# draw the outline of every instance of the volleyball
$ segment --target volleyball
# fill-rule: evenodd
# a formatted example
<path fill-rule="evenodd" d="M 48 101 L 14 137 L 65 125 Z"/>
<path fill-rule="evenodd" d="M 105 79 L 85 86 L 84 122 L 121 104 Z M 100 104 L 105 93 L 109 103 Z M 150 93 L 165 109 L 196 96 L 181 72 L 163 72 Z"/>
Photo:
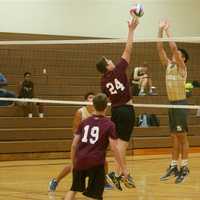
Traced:
<path fill-rule="evenodd" d="M 133 6 L 130 10 L 131 17 L 132 16 L 142 17 L 144 14 L 144 9 L 142 4 L 137 4 Z"/>

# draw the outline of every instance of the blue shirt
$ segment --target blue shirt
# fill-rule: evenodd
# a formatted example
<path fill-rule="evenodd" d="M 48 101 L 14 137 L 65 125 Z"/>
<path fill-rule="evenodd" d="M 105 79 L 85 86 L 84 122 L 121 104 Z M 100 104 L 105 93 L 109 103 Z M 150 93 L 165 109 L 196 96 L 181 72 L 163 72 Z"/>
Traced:
<path fill-rule="evenodd" d="M 7 85 L 7 80 L 5 76 L 1 73 L 0 74 L 0 86 L 4 86 Z"/>

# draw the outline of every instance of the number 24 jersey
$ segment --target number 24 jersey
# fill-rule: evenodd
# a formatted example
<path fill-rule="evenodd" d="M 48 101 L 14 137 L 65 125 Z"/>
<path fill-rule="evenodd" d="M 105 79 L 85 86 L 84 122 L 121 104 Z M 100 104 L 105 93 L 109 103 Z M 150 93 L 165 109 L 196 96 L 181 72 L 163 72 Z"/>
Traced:
<path fill-rule="evenodd" d="M 126 70 L 128 66 L 128 64 L 126 60 L 122 58 L 120 60 L 113 71 L 108 71 L 102 76 L 101 81 L 101 88 L 102 92 L 106 94 L 109 98 L 113 107 L 120 106 L 126 104 L 131 98 L 129 82 L 127 77 Z"/>

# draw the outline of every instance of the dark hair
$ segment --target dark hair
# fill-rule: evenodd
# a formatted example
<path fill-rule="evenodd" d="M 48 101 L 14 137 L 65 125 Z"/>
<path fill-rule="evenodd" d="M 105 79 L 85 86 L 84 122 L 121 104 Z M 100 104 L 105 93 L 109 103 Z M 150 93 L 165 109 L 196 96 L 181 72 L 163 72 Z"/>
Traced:
<path fill-rule="evenodd" d="M 186 50 L 182 48 L 178 48 L 178 49 L 181 53 L 185 59 L 184 61 L 186 64 L 189 59 L 189 55 Z"/>
<path fill-rule="evenodd" d="M 84 99 L 87 100 L 87 98 L 91 95 L 96 95 L 92 92 L 89 92 L 84 95 Z"/>
<path fill-rule="evenodd" d="M 24 75 L 25 78 L 27 75 L 31 75 L 31 73 L 29 72 L 25 72 Z"/>
<path fill-rule="evenodd" d="M 104 93 L 100 93 L 96 95 L 93 100 L 93 104 L 96 111 L 104 111 L 106 109 L 108 100 L 106 95 Z"/>
<path fill-rule="evenodd" d="M 200 82 L 196 80 L 193 80 L 192 83 L 193 86 L 196 87 L 200 87 Z"/>
<path fill-rule="evenodd" d="M 96 67 L 99 72 L 103 74 L 107 71 L 106 67 L 108 64 L 106 61 L 105 57 L 101 57 L 97 63 L 96 62 Z"/>

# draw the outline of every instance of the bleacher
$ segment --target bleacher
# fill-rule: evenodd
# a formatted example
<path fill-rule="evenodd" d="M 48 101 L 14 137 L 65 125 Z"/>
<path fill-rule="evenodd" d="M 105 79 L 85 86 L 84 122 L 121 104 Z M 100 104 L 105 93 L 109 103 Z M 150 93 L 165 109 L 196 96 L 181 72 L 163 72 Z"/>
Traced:
<path fill-rule="evenodd" d="M 98 45 L 90 44 L 80 45 L 20 45 L 9 45 L 0 46 L 0 72 L 5 74 L 9 82 L 8 90 L 16 91 L 16 86 L 23 78 L 23 73 L 27 71 L 31 71 L 35 85 L 37 97 L 44 99 L 67 100 L 83 100 L 83 95 L 87 92 L 91 91 L 96 92 L 100 92 L 100 76 L 96 70 L 95 65 L 95 61 L 102 53 L 115 60 L 120 57 L 125 44 L 100 44 Z M 45 118 L 39 118 L 35 117 L 30 119 L 23 116 L 22 108 L 16 107 L 0 107 L 0 160 L 26 159 L 43 158 L 62 158 L 69 154 L 72 135 L 72 124 L 73 116 L 78 107 L 77 106 L 45 104 Z M 130 148 L 162 148 L 171 146 L 170 135 L 169 136 L 167 109 L 140 108 L 136 108 L 136 114 L 146 112 L 156 114 L 160 120 L 160 127 L 140 128 L 135 126 L 133 138 L 130 144 Z M 136 44 L 133 50 L 133 58 L 134 62 L 130 66 L 138 65 L 141 62 L 143 57 L 151 66 L 153 83 L 157 88 L 158 96 L 133 97 L 134 103 L 167 103 L 164 70 L 160 65 L 155 46 L 153 43 L 145 44 Z M 199 72 L 200 60 L 197 53 L 200 49 L 200 44 L 182 44 L 189 50 L 191 60 L 188 66 L 188 80 L 199 80 Z M 196 110 L 189 110 L 189 134 L 190 146 L 200 146 L 200 118 L 196 118 Z M 0 34 L 0 40 L 68 39 L 74 39 L 73 37 L 45 36 L 37 36 L 21 34 L 6 34 Z M 189 104 L 200 104 L 200 90 L 196 89 L 193 92 L 193 96 L 189 98 Z M 45 67 L 47 74 L 41 73 Z M 130 68 L 128 74 L 130 75 L 132 69 Z M 89 39 L 87 38 L 78 38 L 81 39 Z"/>

